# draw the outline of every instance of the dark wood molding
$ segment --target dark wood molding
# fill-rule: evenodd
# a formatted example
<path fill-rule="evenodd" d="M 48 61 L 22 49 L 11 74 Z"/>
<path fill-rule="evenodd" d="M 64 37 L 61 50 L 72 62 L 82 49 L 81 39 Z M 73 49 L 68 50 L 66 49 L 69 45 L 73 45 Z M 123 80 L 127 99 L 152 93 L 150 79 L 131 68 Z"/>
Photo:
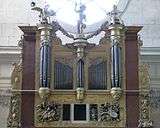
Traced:
<path fill-rule="evenodd" d="M 22 90 L 34 90 L 35 88 L 35 53 L 36 35 L 35 31 L 33 34 L 33 31 L 29 32 L 24 31 L 24 35 L 28 35 L 30 36 L 25 36 L 23 45 L 22 60 L 23 71 L 22 72 Z M 34 125 L 34 100 L 35 96 L 34 92 L 24 92 L 22 93 L 21 112 L 21 127 L 24 128 L 32 128 Z"/>
<path fill-rule="evenodd" d="M 138 68 L 138 44 L 138 39 L 137 34 L 141 29 L 143 27 L 135 27 L 131 26 L 133 27 L 127 27 L 125 42 L 125 55 L 126 73 L 126 89 L 129 90 L 139 90 L 139 85 Z M 129 128 L 134 128 L 138 127 L 139 113 L 139 93 L 136 92 L 136 93 L 127 92 L 126 95 L 126 127 Z"/>

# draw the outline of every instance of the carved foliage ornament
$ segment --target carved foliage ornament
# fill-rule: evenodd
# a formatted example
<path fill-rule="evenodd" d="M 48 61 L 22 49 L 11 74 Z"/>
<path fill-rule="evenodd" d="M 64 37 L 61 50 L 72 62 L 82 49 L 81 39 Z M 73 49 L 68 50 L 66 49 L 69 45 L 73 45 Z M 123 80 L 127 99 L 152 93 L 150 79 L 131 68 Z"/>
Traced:
<path fill-rule="evenodd" d="M 139 71 L 139 83 L 141 88 L 143 88 L 148 89 L 150 80 L 149 71 L 148 73 L 149 66 L 146 64 L 142 64 L 141 66 L 140 64 Z"/>
<path fill-rule="evenodd" d="M 47 122 L 58 121 L 60 120 L 61 111 L 59 110 L 61 110 L 60 105 L 53 102 L 43 101 L 45 102 L 43 102 L 40 104 L 36 106 L 36 111 L 37 121 L 41 123 Z"/>
<path fill-rule="evenodd" d="M 11 80 L 12 88 L 15 89 L 16 89 L 21 86 L 22 78 L 22 63 L 21 62 L 18 64 L 15 63 L 14 65 L 13 63 L 14 69 L 12 73 Z"/>
<path fill-rule="evenodd" d="M 141 106 L 141 110 L 139 123 L 139 127 L 152 127 L 152 121 L 150 119 L 150 101 L 149 94 L 145 93 L 147 94 L 142 94 L 141 97 L 141 103 L 140 101 Z"/>
<path fill-rule="evenodd" d="M 105 103 L 106 104 L 102 104 L 100 107 L 99 117 L 99 121 L 105 121 L 103 122 L 110 121 L 120 121 L 119 117 L 120 119 L 120 108 L 118 103 L 113 104 Z"/>
<path fill-rule="evenodd" d="M 11 96 L 10 106 L 9 115 L 7 121 L 7 127 L 10 128 L 20 128 L 20 95 L 18 94 L 13 94 L 12 98 Z"/>
<path fill-rule="evenodd" d="M 150 80 L 148 69 L 150 67 L 146 64 L 144 64 L 140 66 L 139 71 L 139 76 L 140 92 L 141 90 L 140 95 L 140 115 L 139 126 L 137 127 L 152 127 L 152 122 L 150 118 L 150 97 L 149 92 L 150 86 L 149 88 Z"/>

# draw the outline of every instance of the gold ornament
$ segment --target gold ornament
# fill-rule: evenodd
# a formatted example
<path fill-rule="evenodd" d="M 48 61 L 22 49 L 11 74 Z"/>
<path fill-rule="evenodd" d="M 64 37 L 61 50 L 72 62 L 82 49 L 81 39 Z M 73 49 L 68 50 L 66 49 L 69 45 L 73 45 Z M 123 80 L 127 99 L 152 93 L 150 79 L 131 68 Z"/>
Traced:
<path fill-rule="evenodd" d="M 121 97 L 122 93 L 122 89 L 119 87 L 113 87 L 110 92 L 112 97 L 113 97 L 114 102 L 115 101 L 118 101 Z"/>
<path fill-rule="evenodd" d="M 77 88 L 76 91 L 76 96 L 77 100 L 83 100 L 84 98 L 84 88 Z"/>
<path fill-rule="evenodd" d="M 49 98 L 48 97 L 50 93 L 50 89 L 47 87 L 40 87 L 38 92 L 40 97 L 43 99 Z"/>

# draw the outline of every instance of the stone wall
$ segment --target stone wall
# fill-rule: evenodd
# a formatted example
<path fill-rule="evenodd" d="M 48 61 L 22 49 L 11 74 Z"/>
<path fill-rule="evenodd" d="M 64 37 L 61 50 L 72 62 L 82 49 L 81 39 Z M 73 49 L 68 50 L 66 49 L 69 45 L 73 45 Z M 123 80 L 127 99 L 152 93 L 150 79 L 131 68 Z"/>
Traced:
<path fill-rule="evenodd" d="M 1 16 L 0 25 L 0 46 L 16 46 L 18 42 L 22 33 L 19 29 L 18 26 L 23 25 L 32 25 L 34 22 L 34 26 L 39 18 L 35 18 L 39 16 L 37 14 L 36 16 L 34 12 L 30 10 L 30 0 L 0 0 L 0 18 Z"/>
<path fill-rule="evenodd" d="M 159 39 L 160 41 L 160 30 L 159 32 L 160 26 L 160 16 L 159 14 L 160 10 L 159 5 L 160 7 L 160 1 L 158 0 L 119 0 L 121 1 L 129 1 L 128 7 L 127 5 L 125 12 L 122 15 L 122 19 L 123 19 L 125 24 L 128 25 L 139 25 L 144 27 L 140 33 L 142 37 L 143 43 L 144 41 L 144 46 L 142 47 L 155 47 L 160 46 Z M 123 3 L 125 2 L 121 2 Z"/>
<path fill-rule="evenodd" d="M 7 90 L 0 90 L 0 128 L 6 128 L 7 126 L 7 119 L 9 112 L 10 97 L 10 92 Z"/>

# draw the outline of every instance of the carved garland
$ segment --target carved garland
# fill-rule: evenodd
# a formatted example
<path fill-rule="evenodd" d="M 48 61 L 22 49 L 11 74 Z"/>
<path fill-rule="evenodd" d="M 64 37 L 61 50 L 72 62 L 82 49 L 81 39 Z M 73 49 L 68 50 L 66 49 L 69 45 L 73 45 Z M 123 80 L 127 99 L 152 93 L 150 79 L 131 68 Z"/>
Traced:
<path fill-rule="evenodd" d="M 14 93 L 11 97 L 10 106 L 9 115 L 7 121 L 7 127 L 10 128 L 20 128 L 20 104 L 21 100 L 19 99 L 21 99 L 20 94 L 18 94 Z"/>
<path fill-rule="evenodd" d="M 150 118 L 150 100 L 149 89 L 150 89 L 149 85 L 150 83 L 150 79 L 148 69 L 149 68 L 148 65 L 144 64 L 140 66 L 139 69 L 139 76 L 140 92 L 141 90 L 140 95 L 140 115 L 139 126 L 137 126 L 142 128 L 145 127 L 152 127 L 152 122 Z"/>
<path fill-rule="evenodd" d="M 106 104 L 102 104 L 100 107 L 99 117 L 99 121 L 107 122 L 108 121 L 120 121 L 120 108 L 118 103 L 113 104 L 105 103 Z"/>
<path fill-rule="evenodd" d="M 43 101 L 45 102 L 43 102 L 36 106 L 36 118 L 38 122 L 42 123 L 46 122 L 59 121 L 60 119 L 61 114 L 61 110 L 60 105 L 53 102 Z"/>
<path fill-rule="evenodd" d="M 10 128 L 20 128 L 20 111 L 21 97 L 20 93 L 14 92 L 12 92 L 12 95 L 10 101 L 9 115 L 7 121 L 7 127 Z M 15 63 L 13 66 L 14 66 L 14 69 L 12 73 L 11 79 L 12 89 L 20 89 L 22 81 L 22 64 L 21 62 L 18 64 Z"/>
<path fill-rule="evenodd" d="M 95 107 L 90 107 L 90 121 L 106 122 L 115 121 L 120 121 L 120 105 L 117 103 L 109 104 L 111 103 L 104 103 L 106 104 L 101 104 L 99 108 Z M 62 109 L 60 104 L 57 104 L 53 102 L 44 101 L 36 106 L 36 118 L 37 122 L 42 123 L 47 123 L 55 121 L 60 121 L 61 119 L 61 111 Z"/>

